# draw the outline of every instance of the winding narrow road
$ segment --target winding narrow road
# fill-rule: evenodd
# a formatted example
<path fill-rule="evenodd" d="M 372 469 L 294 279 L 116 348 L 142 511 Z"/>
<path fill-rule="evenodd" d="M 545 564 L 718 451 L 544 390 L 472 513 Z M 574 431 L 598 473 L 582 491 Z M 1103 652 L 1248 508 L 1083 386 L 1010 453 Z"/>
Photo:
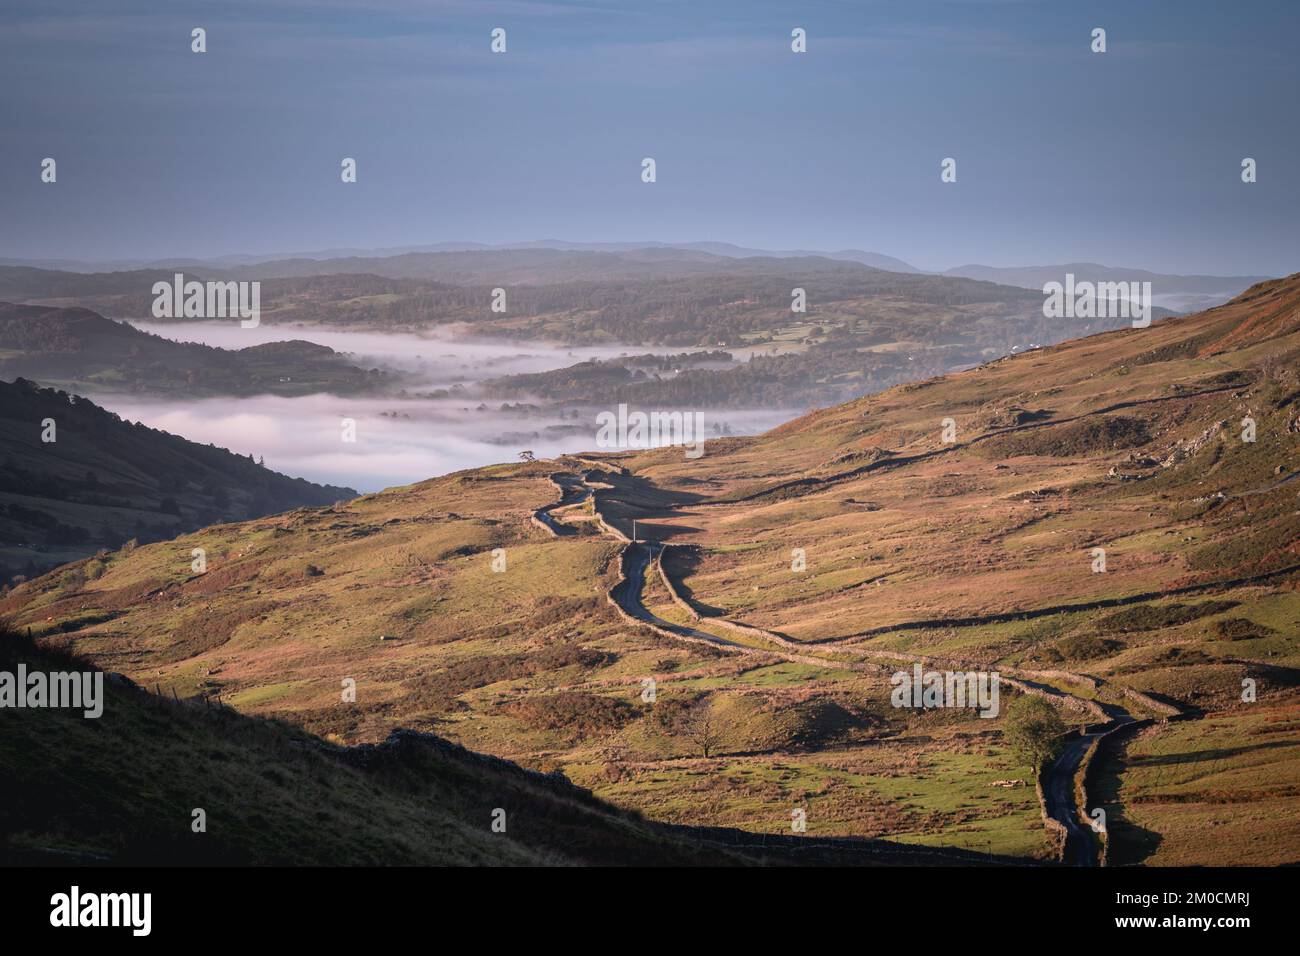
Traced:
<path fill-rule="evenodd" d="M 1082 760 L 1093 740 L 1106 729 L 1070 739 L 1061 753 L 1045 775 L 1043 791 L 1045 809 L 1048 815 L 1063 825 L 1067 833 L 1061 861 L 1070 865 L 1085 867 L 1098 865 L 1098 849 L 1089 827 L 1083 823 L 1076 798 L 1075 778 Z"/>
<path fill-rule="evenodd" d="M 1126 710 L 1113 704 L 1100 704 L 1111 721 L 1095 726 L 1085 734 L 1071 738 L 1045 775 L 1043 791 L 1045 813 L 1064 827 L 1067 834 L 1061 861 L 1072 866 L 1089 867 L 1099 865 L 1099 847 L 1077 803 L 1075 781 L 1081 763 L 1093 741 L 1134 719 Z M 656 615 L 644 603 L 642 597 L 647 573 L 661 545 L 635 540 L 625 544 L 620 558 L 623 562 L 624 581 L 611 592 L 611 596 L 629 616 L 691 641 L 702 641 L 726 648 L 755 653 L 757 649 L 692 627 L 675 624 Z M 582 477 L 566 473 L 551 476 L 562 491 L 560 500 L 533 513 L 558 536 L 574 532 L 550 516 L 551 510 L 584 500 L 595 493 Z M 1068 697 L 1075 696 L 1058 688 L 1049 688 L 1054 695 Z"/>
<path fill-rule="evenodd" d="M 633 542 L 624 549 L 624 570 L 626 579 L 613 595 L 621 608 L 633 617 L 684 637 L 705 641 L 721 646 L 753 650 L 744 645 L 698 629 L 675 624 L 657 616 L 644 605 L 641 596 L 647 571 L 655 555 L 655 545 L 644 542 Z"/>
<path fill-rule="evenodd" d="M 558 473 L 550 476 L 551 480 L 561 489 L 561 496 L 559 500 L 536 510 L 534 514 L 535 519 L 543 524 L 558 536 L 573 534 L 573 529 L 555 520 L 551 513 L 554 510 L 584 501 L 592 495 L 592 490 L 581 477 L 567 473 Z"/>

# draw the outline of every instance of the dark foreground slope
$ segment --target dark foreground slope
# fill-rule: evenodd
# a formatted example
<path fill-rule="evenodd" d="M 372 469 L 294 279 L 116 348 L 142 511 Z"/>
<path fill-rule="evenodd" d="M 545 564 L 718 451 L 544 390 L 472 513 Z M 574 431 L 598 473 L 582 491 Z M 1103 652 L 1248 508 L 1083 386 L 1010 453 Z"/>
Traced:
<path fill-rule="evenodd" d="M 988 857 L 956 852 L 937 852 L 876 841 L 829 840 L 813 847 L 805 840 L 757 837 L 740 831 L 663 826 L 611 807 L 557 774 L 543 774 L 474 752 L 431 735 L 397 730 L 382 744 L 348 748 L 327 743 L 278 721 L 248 717 L 228 708 L 177 701 L 148 692 L 119 675 L 105 675 L 103 716 L 86 720 L 79 711 L 46 709 L 0 710 L 0 774 L 5 783 L 0 809 L 0 864 L 56 864 L 553 865 L 724 865 L 802 863 L 990 863 Z M 86 671 L 90 664 L 38 647 L 24 636 L 0 626 L 0 670 Z M 205 811 L 206 831 L 194 832 L 195 809 Z M 495 832 L 492 823 L 504 810 L 505 832 Z"/>
<path fill-rule="evenodd" d="M 120 418 L 85 399 L 20 379 L 12 383 L 0 382 L 0 584 L 8 584 L 15 573 L 26 576 L 92 554 L 100 548 L 116 549 L 132 538 L 142 543 L 160 540 L 207 525 L 257 517 L 301 506 L 328 504 L 357 495 L 351 488 L 319 485 L 273 472 L 250 459 L 211 445 L 203 445 Z"/>

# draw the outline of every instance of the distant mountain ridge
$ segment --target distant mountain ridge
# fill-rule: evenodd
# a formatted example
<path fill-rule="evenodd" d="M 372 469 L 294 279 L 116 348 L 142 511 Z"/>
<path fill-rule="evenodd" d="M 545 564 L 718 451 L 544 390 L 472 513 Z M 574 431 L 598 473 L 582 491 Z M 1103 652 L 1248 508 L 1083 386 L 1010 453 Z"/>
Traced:
<path fill-rule="evenodd" d="M 580 242 L 549 239 L 507 243 L 449 242 L 369 249 L 343 248 L 263 254 L 235 254 L 213 257 L 193 257 L 96 261 L 53 259 L 0 258 L 0 266 L 83 273 L 131 271 L 180 268 L 196 270 L 221 271 L 268 263 L 305 260 L 326 261 L 341 259 L 379 259 L 426 253 L 527 250 L 615 252 L 655 249 L 700 252 L 727 258 L 772 257 L 815 257 L 852 261 L 888 271 L 909 272 L 922 271 L 903 260 L 879 253 L 853 249 L 830 252 L 806 250 L 778 251 L 746 247 L 724 242 L 699 241 L 677 243 L 654 241 L 630 242 Z"/>
<path fill-rule="evenodd" d="M 497 244 L 450 242 L 376 249 L 332 249 L 294 253 L 92 263 L 79 261 L 0 259 L 0 298 L 35 300 L 125 292 L 122 282 L 141 283 L 162 270 L 198 272 L 211 279 L 298 278 L 352 274 L 461 284 L 494 281 L 528 284 L 580 281 L 666 279 L 715 274 L 763 274 L 801 269 L 811 272 L 826 271 L 836 262 L 895 273 L 973 279 L 1035 290 L 1072 272 L 1079 281 L 1150 281 L 1154 305 L 1182 313 L 1218 306 L 1250 286 L 1272 276 L 1181 275 L 1087 262 L 1005 267 L 969 264 L 940 271 L 923 270 L 901 259 L 869 250 L 767 250 L 714 241 L 668 242 L 655 241 L 587 242 L 548 239 Z"/>
<path fill-rule="evenodd" d="M 1014 266 L 996 266 L 974 263 L 943 269 L 923 269 L 892 255 L 858 249 L 822 250 L 798 249 L 764 249 L 727 242 L 705 240 L 674 242 L 648 240 L 607 242 L 543 239 L 498 243 L 456 241 L 373 248 L 335 248 L 267 253 L 157 259 L 84 260 L 0 257 L 0 268 L 22 268 L 79 273 L 118 272 L 164 269 L 202 270 L 217 275 L 259 265 L 314 262 L 323 263 L 339 260 L 374 260 L 433 253 L 500 252 L 531 250 L 626 253 L 651 249 L 702 254 L 725 258 L 817 258 L 855 262 L 887 271 L 955 276 L 1039 289 L 1044 282 L 1056 280 L 1067 270 L 1082 279 L 1143 280 L 1158 282 L 1181 293 L 1217 296 L 1229 288 L 1235 293 L 1274 276 L 1252 276 L 1161 273 L 1127 266 L 1109 266 L 1091 262 Z"/>

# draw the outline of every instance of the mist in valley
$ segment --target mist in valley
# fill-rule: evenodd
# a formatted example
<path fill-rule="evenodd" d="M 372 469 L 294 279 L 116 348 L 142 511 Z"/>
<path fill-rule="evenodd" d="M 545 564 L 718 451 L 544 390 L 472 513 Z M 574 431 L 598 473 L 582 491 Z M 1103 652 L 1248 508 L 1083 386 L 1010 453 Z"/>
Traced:
<path fill-rule="evenodd" d="M 322 394 L 298 397 L 207 398 L 184 403 L 145 396 L 91 392 L 87 397 L 126 419 L 263 460 L 268 468 L 290 475 L 371 492 L 465 469 L 514 460 L 526 449 L 541 459 L 574 452 L 615 450 L 598 446 L 598 413 L 617 409 L 572 405 L 545 406 L 483 397 L 475 392 L 478 382 L 499 376 L 559 368 L 589 360 L 665 351 L 639 346 L 571 347 L 532 342 L 486 341 L 457 337 L 455 329 L 444 327 L 425 335 L 360 332 L 302 326 L 261 326 L 247 330 L 230 321 L 228 322 L 132 323 L 142 330 L 174 339 L 234 349 L 289 339 L 304 339 L 344 353 L 357 365 L 397 370 L 407 374 L 406 395 L 357 397 Z M 703 416 L 705 437 L 757 434 L 801 414 L 805 409 L 691 409 Z M 354 441 L 345 441 L 345 419 L 355 422 Z M 422 397 L 416 394 L 455 389 L 449 397 Z"/>
<path fill-rule="evenodd" d="M 304 325 L 262 325 L 247 329 L 232 321 L 187 321 L 183 322 L 130 322 L 136 329 L 176 341 L 198 343 L 233 350 L 279 341 L 303 340 L 328 347 L 347 356 L 355 364 L 370 367 L 377 365 L 413 375 L 416 387 L 424 389 L 448 388 L 498 376 L 542 371 L 594 359 L 607 359 L 629 354 L 656 352 L 654 348 L 633 346 L 577 346 L 472 338 L 463 324 L 438 325 L 420 334 L 397 332 L 373 332 Z"/>

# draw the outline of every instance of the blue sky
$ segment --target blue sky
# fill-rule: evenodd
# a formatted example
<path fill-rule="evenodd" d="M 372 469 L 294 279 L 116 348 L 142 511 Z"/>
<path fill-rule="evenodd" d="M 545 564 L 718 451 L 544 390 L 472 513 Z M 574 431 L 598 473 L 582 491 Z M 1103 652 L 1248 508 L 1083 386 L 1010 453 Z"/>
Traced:
<path fill-rule="evenodd" d="M 1293 168 L 1300 146 L 1299 4 L 1288 2 L 764 2 L 437 0 L 225 0 L 7 0 L 0 10 L 0 257 L 132 258 L 549 238 L 583 241 L 716 240 L 769 248 L 871 248 L 935 269 L 971 262 L 1011 265 L 1087 260 L 1176 272 L 1284 274 L 1300 268 L 1300 183 Z M 345 155 L 358 159 L 359 182 L 341 184 L 338 165 Z M 1259 182 L 1242 184 L 1239 165 L 1246 155 L 1259 161 Z M 959 162 L 956 184 L 940 183 L 939 162 L 950 155 Z M 659 164 L 656 184 L 640 182 L 640 161 L 650 155 Z M 790 29 L 808 30 L 808 54 L 790 52 Z M 208 53 L 189 52 L 193 26 L 208 30 Z M 40 161 L 58 160 L 58 184 L 39 182 Z M 489 32 L 507 29 L 508 53 L 491 54 Z M 1090 52 L 1090 31 L 1107 29 L 1108 53 Z"/>

